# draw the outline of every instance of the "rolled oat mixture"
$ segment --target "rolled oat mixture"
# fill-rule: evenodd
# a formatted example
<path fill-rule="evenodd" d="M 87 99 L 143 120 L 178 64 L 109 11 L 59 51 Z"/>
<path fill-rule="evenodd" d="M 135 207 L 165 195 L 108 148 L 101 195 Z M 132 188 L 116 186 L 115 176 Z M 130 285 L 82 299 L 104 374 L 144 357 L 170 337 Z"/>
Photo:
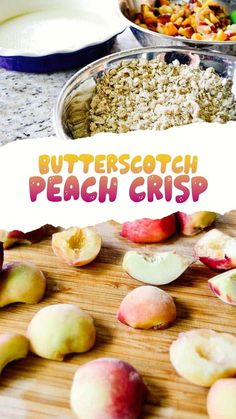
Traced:
<path fill-rule="evenodd" d="M 157 58 L 149 61 L 145 60 L 124 61 L 117 67 L 110 70 L 97 81 L 95 93 L 92 98 L 89 111 L 90 119 L 89 129 L 91 134 L 102 132 L 113 132 L 118 133 L 142 129 L 162 130 L 167 128 L 201 121 L 225 123 L 230 120 L 236 120 L 236 101 L 232 91 L 232 82 L 228 79 L 220 77 L 213 68 L 201 69 L 192 65 L 181 65 L 177 60 L 169 65 Z"/>

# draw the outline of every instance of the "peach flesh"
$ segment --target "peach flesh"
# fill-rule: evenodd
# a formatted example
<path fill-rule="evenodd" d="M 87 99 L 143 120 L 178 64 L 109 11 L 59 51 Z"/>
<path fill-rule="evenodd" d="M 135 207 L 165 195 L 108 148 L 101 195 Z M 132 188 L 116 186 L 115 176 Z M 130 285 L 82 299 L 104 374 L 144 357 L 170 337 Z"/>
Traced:
<path fill-rule="evenodd" d="M 146 218 L 141 219 L 130 222 L 126 222 L 122 225 L 121 236 L 126 238 L 133 242 L 140 243 L 154 243 L 161 242 L 166 240 L 174 234 L 176 230 L 176 222 L 174 214 L 173 214 L 166 217 L 159 219 L 154 220 Z"/>
<path fill-rule="evenodd" d="M 101 249 L 102 240 L 100 235 L 95 231 L 91 228 L 85 228 L 81 229 L 77 227 L 73 227 L 58 233 L 53 234 L 52 239 L 52 248 L 55 254 L 62 259 L 68 264 L 74 266 L 82 266 L 87 264 L 93 261 L 97 256 Z"/>
<path fill-rule="evenodd" d="M 228 379 L 221 379 L 215 382 L 209 391 L 207 398 L 207 408 L 208 414 L 210 419 L 236 419 L 236 378 L 230 378 Z"/>
<path fill-rule="evenodd" d="M 178 338 L 170 345 L 170 359 L 172 364 L 179 375 L 194 384 L 206 387 L 210 387 L 214 382 L 221 378 L 232 377 L 236 375 L 236 337 L 227 333 L 221 333 L 206 329 L 195 329 L 179 334 Z"/>
<path fill-rule="evenodd" d="M 127 363 L 115 358 L 100 358 L 82 365 L 75 374 L 71 391 L 71 406 L 76 416 L 80 419 L 136 419 L 140 417 L 143 403 L 144 403 L 147 391 L 146 387 L 141 377 L 134 367 Z"/>
<path fill-rule="evenodd" d="M 217 214 L 213 212 L 201 211 L 192 214 L 188 214 L 181 212 L 177 212 L 176 215 L 179 228 L 180 232 L 186 236 L 190 236 L 198 234 L 205 229 L 211 226 L 214 222 L 216 218 Z"/>
<path fill-rule="evenodd" d="M 223 270 L 227 270 L 236 267 L 236 239 L 229 236 L 216 229 L 213 229 L 207 233 L 198 241 L 194 247 L 194 255 L 203 263 L 207 266 L 214 269 Z"/>
<path fill-rule="evenodd" d="M 153 254 L 148 255 L 140 253 L 136 251 L 129 251 L 125 254 L 122 265 L 124 270 L 132 277 L 138 280 L 148 284 L 157 285 L 157 286 L 167 284 L 173 281 L 179 277 L 193 262 L 193 261 L 179 254 L 174 251 L 164 252 L 157 252 Z"/>
<path fill-rule="evenodd" d="M 134 328 L 144 329 L 148 329 L 152 328 L 157 329 L 164 329 L 176 319 L 176 308 L 172 297 L 164 291 L 154 286 L 143 286 L 135 289 L 125 296 L 121 304 L 117 316 L 118 320 L 122 323 Z"/>
<path fill-rule="evenodd" d="M 232 269 L 225 272 L 212 278 L 208 281 L 210 287 L 213 293 L 220 299 L 227 304 L 236 305 L 236 269 Z"/>

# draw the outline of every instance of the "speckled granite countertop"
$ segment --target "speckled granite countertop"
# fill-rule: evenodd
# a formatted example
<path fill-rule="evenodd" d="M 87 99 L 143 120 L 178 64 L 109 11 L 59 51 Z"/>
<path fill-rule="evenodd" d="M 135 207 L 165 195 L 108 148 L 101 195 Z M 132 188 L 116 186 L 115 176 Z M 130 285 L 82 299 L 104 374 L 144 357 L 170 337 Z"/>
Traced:
<path fill-rule="evenodd" d="M 28 137 L 35 138 L 55 135 L 52 122 L 52 110 L 60 91 L 65 83 L 76 71 L 76 69 L 64 72 L 49 74 L 33 74 L 14 72 L 10 72 L 0 68 L 0 144 L 4 144 L 11 141 L 28 138 Z M 139 45 L 129 30 L 126 30 L 123 34 L 118 37 L 114 47 L 114 52 L 124 49 L 128 49 Z"/>

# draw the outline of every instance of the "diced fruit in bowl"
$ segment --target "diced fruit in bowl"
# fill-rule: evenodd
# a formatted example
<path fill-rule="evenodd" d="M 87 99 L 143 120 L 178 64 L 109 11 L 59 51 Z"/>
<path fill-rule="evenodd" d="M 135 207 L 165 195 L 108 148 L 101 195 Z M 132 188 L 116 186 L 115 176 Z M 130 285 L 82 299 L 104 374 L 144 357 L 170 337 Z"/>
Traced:
<path fill-rule="evenodd" d="M 123 269 L 132 277 L 142 282 L 154 285 L 162 285 L 170 283 L 176 279 L 192 264 L 193 260 L 191 260 L 186 257 L 179 254 L 174 251 L 164 252 L 159 252 L 150 255 L 142 254 L 136 251 L 128 251 L 125 255 L 123 261 Z"/>
<path fill-rule="evenodd" d="M 20 334 L 16 333 L 9 332 L 0 334 L 0 373 L 1 373 L 3 369 L 8 363 L 19 359 L 24 358 L 27 356 L 29 349 L 29 343 L 28 339 L 24 336 Z"/>
<path fill-rule="evenodd" d="M 19 230 L 5 231 L 7 230 L 0 230 L 0 241 L 2 241 L 5 249 L 8 249 L 17 244 L 25 244 L 30 245 L 34 243 L 36 243 L 52 235 L 56 230 L 59 230 L 51 225 L 44 225 L 44 226 L 26 233 L 23 232 Z"/>
<path fill-rule="evenodd" d="M 133 18 L 134 23 L 146 29 L 171 36 L 181 36 L 189 39 L 209 41 L 233 41 L 235 40 L 231 33 L 233 29 L 231 23 L 235 23 L 234 10 L 229 17 L 227 9 L 223 5 L 216 1 L 195 0 L 187 1 L 164 0 L 164 5 L 161 1 L 149 1 L 150 4 L 141 4 L 140 8 Z"/>
<path fill-rule="evenodd" d="M 163 290 L 153 286 L 143 286 L 135 289 L 125 296 L 121 304 L 117 316 L 119 321 L 131 327 L 141 329 L 163 329 L 168 327 L 176 318 L 176 309 L 175 304 L 171 296 Z"/>
<path fill-rule="evenodd" d="M 233 269 L 216 276 L 212 278 L 208 281 L 210 287 L 214 294 L 220 299 L 227 304 L 236 305 L 236 269 Z"/>
<path fill-rule="evenodd" d="M 75 305 L 69 304 L 55 304 L 44 307 L 34 315 L 28 327 L 27 336 L 30 341 L 30 351 L 43 358 L 60 361 L 63 361 L 65 355 L 72 353 L 82 353 L 87 351 L 93 347 L 95 342 L 96 332 L 92 317 Z"/>
<path fill-rule="evenodd" d="M 208 266 L 214 269 L 223 270 L 231 269 L 236 267 L 236 238 L 233 238 L 216 229 L 213 229 L 205 234 L 196 244 L 194 248 L 194 253 L 196 257 L 203 263 Z"/>
<path fill-rule="evenodd" d="M 146 387 L 141 377 L 138 372 L 134 367 L 127 363 L 115 358 L 98 358 L 79 367 L 75 374 L 72 386 L 70 399 L 72 408 L 77 418 L 82 419 L 136 419 L 140 418 L 147 391 Z"/>
<path fill-rule="evenodd" d="M 102 240 L 100 235 L 96 231 L 91 228 L 85 228 L 73 227 L 63 231 L 53 234 L 52 239 L 52 248 L 55 254 L 62 259 L 69 265 L 76 266 L 82 266 L 87 264 L 91 262 L 96 258 L 99 253 L 101 249 Z"/>
<path fill-rule="evenodd" d="M 30 304 L 35 304 L 42 300 L 45 292 L 46 286 L 46 280 L 44 275 L 41 270 L 31 263 L 25 262 L 11 262 L 13 263 L 4 264 L 2 269 L 0 272 L 0 307 L 3 307 L 9 304 L 19 302 Z"/>
<path fill-rule="evenodd" d="M 126 238 L 133 242 L 140 243 L 154 243 L 161 242 L 166 240 L 174 234 L 176 230 L 176 222 L 174 214 L 168 216 L 161 219 L 152 220 L 152 219 L 145 218 L 129 222 L 126 222 L 122 225 L 121 236 Z"/>
<path fill-rule="evenodd" d="M 209 391 L 207 398 L 207 408 L 208 414 L 210 419 L 236 419 L 236 378 L 224 378 L 226 379 L 221 379 L 215 382 Z"/>
<path fill-rule="evenodd" d="M 201 232 L 205 229 L 211 226 L 214 222 L 216 218 L 217 214 L 213 212 L 201 211 L 190 214 L 188 214 L 181 212 L 177 212 L 176 214 L 180 232 L 184 235 L 189 236 L 195 235 Z"/>
<path fill-rule="evenodd" d="M 216 381 L 221 378 L 228 377 L 233 377 L 236 373 L 236 337 L 226 333 L 219 333 L 212 330 L 204 329 L 198 329 L 194 330 L 191 330 L 184 333 L 180 333 L 177 339 L 170 345 L 170 359 L 177 373 L 192 383 L 200 386 L 209 387 Z"/>

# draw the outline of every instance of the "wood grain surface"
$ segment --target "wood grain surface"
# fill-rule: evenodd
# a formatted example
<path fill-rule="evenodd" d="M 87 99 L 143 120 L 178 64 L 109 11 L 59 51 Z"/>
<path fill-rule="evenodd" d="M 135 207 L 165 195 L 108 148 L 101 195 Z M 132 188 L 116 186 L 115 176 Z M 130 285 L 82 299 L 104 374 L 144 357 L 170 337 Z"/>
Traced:
<path fill-rule="evenodd" d="M 120 358 L 130 363 L 139 370 L 149 389 L 148 399 L 144 409 L 143 418 L 206 419 L 206 389 L 193 385 L 177 375 L 169 360 L 169 346 L 179 333 L 194 328 L 207 328 L 236 334 L 236 308 L 223 303 L 212 294 L 207 283 L 208 279 L 215 275 L 215 271 L 209 269 L 200 263 L 196 263 L 174 282 L 162 288 L 174 297 L 178 313 L 177 321 L 168 329 L 160 331 L 148 331 L 134 330 L 116 321 L 116 313 L 122 299 L 128 292 L 142 284 L 124 273 L 121 266 L 124 252 L 132 248 L 161 251 L 175 249 L 185 255 L 192 255 L 192 247 L 201 235 L 189 238 L 176 235 L 166 243 L 157 245 L 135 245 L 119 236 L 119 225 L 113 222 L 97 225 L 97 230 L 102 234 L 103 247 L 96 261 L 82 268 L 69 267 L 54 255 L 49 240 L 30 246 L 19 246 L 5 252 L 5 262 L 17 260 L 34 262 L 45 273 L 47 280 L 47 295 L 40 304 L 35 305 L 13 304 L 0 310 L 0 332 L 11 331 L 25 333 L 29 322 L 35 313 L 44 306 L 55 303 L 75 303 L 92 315 L 95 320 L 97 331 L 97 339 L 95 347 L 89 353 L 67 356 L 64 362 L 49 361 L 30 354 L 26 359 L 9 364 L 2 372 L 0 382 L 0 418 L 18 419 L 23 418 L 32 419 L 51 418 L 66 419 L 73 418 L 69 403 L 70 388 L 73 376 L 78 366 L 95 358 L 107 356 Z M 236 211 L 219 217 L 216 226 L 223 231 L 236 236 Z"/>

